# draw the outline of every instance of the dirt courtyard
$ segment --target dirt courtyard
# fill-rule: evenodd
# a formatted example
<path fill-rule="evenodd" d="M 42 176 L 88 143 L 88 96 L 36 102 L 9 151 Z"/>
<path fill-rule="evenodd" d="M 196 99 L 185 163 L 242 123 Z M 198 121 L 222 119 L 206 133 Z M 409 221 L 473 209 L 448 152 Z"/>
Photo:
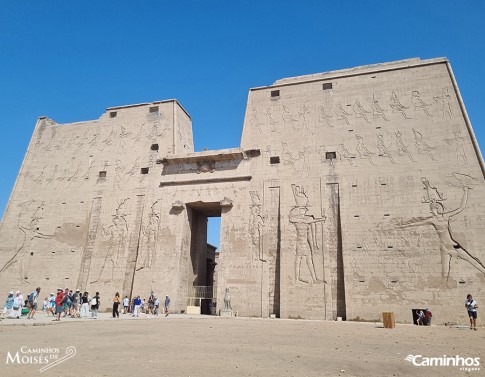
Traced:
<path fill-rule="evenodd" d="M 482 376 L 485 371 L 485 328 L 472 332 L 466 327 L 458 327 L 398 325 L 395 329 L 384 329 L 381 324 L 348 322 L 206 317 L 192 317 L 181 315 L 172 315 L 166 318 L 111 319 L 107 314 L 98 320 L 69 320 L 53 323 L 41 318 L 35 322 L 22 319 L 14 326 L 10 320 L 5 321 L 0 337 L 1 376 L 164 376 L 328 376 Z M 425 357 L 449 357 L 480 358 L 480 370 L 465 371 L 455 366 L 417 366 L 405 360 L 408 355 L 421 355 Z M 59 352 L 59 358 L 65 355 L 68 346 L 75 346 L 75 355 L 43 372 L 39 370 L 47 364 L 35 364 L 31 356 L 51 357 L 50 352 Z"/>

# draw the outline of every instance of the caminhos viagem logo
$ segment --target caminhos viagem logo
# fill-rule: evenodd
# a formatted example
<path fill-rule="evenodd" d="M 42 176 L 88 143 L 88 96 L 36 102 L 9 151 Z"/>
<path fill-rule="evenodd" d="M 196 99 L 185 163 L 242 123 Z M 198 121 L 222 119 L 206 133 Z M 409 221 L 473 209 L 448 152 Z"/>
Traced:
<path fill-rule="evenodd" d="M 414 365 L 418 367 L 427 367 L 431 366 L 446 367 L 456 367 L 463 371 L 480 371 L 480 357 L 463 357 L 459 355 L 451 356 L 444 355 L 437 357 L 428 357 L 421 355 L 408 355 L 404 360 L 411 362 Z"/>
<path fill-rule="evenodd" d="M 60 348 L 52 347 L 42 347 L 36 348 L 32 347 L 22 346 L 20 349 L 14 352 L 7 352 L 6 361 L 6 365 L 37 365 L 41 366 L 40 371 L 41 373 L 75 356 L 76 352 L 76 348 L 73 346 L 68 346 L 65 350 L 65 354 L 63 355 Z"/>

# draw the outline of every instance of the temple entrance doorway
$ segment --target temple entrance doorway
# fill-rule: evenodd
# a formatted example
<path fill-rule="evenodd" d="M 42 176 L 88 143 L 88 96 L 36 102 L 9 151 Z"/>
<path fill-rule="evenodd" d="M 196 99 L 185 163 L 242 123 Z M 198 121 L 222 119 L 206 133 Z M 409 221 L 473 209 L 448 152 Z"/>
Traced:
<path fill-rule="evenodd" d="M 191 203 L 187 203 L 187 208 L 191 234 L 190 255 L 190 261 L 191 265 L 189 269 L 187 313 L 212 315 L 216 315 L 217 287 L 217 278 L 216 269 L 218 257 L 218 249 L 220 234 L 220 227 L 222 208 L 220 202 L 195 202 Z"/>

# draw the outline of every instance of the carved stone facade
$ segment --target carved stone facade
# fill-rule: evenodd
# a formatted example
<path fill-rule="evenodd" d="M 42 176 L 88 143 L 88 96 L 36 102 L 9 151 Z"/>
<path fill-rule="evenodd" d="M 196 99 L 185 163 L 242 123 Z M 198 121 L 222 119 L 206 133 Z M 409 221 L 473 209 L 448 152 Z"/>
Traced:
<path fill-rule="evenodd" d="M 462 302 L 469 291 L 479 300 L 485 301 L 485 192 L 483 160 L 447 59 L 409 60 L 279 80 L 271 86 L 250 89 L 240 149 L 194 152 L 190 115 L 174 100 L 106 109 L 99 120 L 63 125 L 44 117 L 39 118 L 0 228 L 0 284 L 4 287 L 69 287 L 101 292 L 104 297 L 154 291 L 169 294 L 174 310 L 184 310 L 194 286 L 205 286 L 214 276 L 207 263 L 207 217 L 221 216 L 221 252 L 217 259 L 218 309 L 223 309 L 226 289 L 231 291 L 231 308 L 243 316 L 299 318 L 378 320 L 382 311 L 394 311 L 398 321 L 411 322 L 411 309 L 430 306 L 439 322 L 465 320 Z"/>

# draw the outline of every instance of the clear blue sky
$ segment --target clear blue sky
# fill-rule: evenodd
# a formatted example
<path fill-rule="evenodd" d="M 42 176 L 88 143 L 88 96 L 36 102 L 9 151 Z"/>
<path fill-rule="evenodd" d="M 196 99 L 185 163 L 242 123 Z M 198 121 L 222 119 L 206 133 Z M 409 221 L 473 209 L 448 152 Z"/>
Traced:
<path fill-rule="evenodd" d="M 280 78 L 416 57 L 425 58 L 446 57 L 450 60 L 481 148 L 485 145 L 484 112 L 485 60 L 485 1 L 481 0 L 335 1 L 225 1 L 221 0 L 191 1 L 12 1 L 0 0 L 0 97 L 1 129 L 0 154 L 3 177 L 0 186 L 0 213 L 3 213 L 31 136 L 37 117 L 45 115 L 60 123 L 97 119 L 106 107 L 177 98 L 192 116 L 195 148 L 221 149 L 239 146 L 248 88 L 267 85 Z M 209 242 L 218 245 L 218 237 L 210 234 Z"/>

